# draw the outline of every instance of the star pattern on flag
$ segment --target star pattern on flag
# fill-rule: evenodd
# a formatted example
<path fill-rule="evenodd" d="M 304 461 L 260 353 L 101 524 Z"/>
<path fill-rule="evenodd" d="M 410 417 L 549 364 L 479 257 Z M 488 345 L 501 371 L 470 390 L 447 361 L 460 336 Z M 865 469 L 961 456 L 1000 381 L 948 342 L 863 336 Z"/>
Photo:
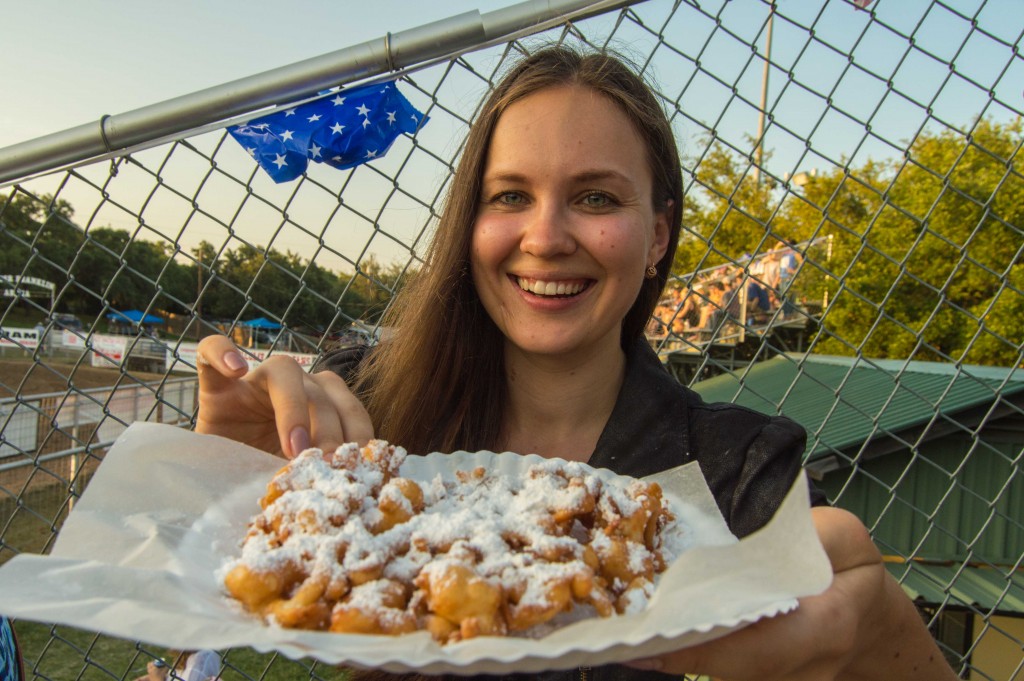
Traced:
<path fill-rule="evenodd" d="M 411 105 L 392 82 L 381 86 L 377 84 L 334 91 L 312 101 L 228 128 L 228 132 L 274 181 L 279 183 L 293 180 L 306 172 L 310 161 L 326 164 L 341 169 L 347 169 L 384 156 L 397 138 L 403 134 L 414 134 L 429 119 Z"/>

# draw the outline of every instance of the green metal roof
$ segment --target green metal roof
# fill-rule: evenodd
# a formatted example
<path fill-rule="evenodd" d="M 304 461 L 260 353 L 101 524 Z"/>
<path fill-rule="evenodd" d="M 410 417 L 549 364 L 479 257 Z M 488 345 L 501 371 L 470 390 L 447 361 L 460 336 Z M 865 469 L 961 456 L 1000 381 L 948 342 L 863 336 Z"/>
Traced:
<path fill-rule="evenodd" d="M 1003 368 L 894 360 L 880 360 L 807 354 L 785 354 L 751 365 L 744 370 L 722 375 L 697 383 L 693 388 L 708 402 L 734 402 L 765 413 L 781 413 L 800 423 L 808 432 L 808 459 L 813 460 L 835 451 L 858 446 L 869 440 L 926 425 L 935 420 L 937 425 L 950 425 L 956 422 L 955 415 L 968 409 L 1007 406 L 1006 397 L 1024 390 L 1024 370 Z M 934 427 L 933 435 L 942 431 Z"/>
<path fill-rule="evenodd" d="M 929 604 L 945 604 L 953 606 L 975 606 L 983 612 L 1024 613 L 1024 573 L 1020 570 L 958 565 L 938 565 L 916 562 L 902 563 L 886 563 L 886 569 L 901 583 L 904 590 L 913 600 Z"/>

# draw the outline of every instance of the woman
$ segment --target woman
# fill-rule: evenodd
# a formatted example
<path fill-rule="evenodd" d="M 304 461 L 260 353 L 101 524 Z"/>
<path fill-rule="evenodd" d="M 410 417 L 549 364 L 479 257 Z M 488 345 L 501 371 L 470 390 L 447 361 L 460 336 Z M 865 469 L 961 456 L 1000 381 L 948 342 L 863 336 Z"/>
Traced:
<path fill-rule="evenodd" d="M 223 336 L 204 339 L 200 346 L 200 407 L 196 430 L 224 435 L 291 457 L 312 443 L 325 448 L 378 435 L 415 452 L 492 449 L 567 458 L 638 477 L 697 459 L 733 531 L 741 537 L 765 524 L 799 470 L 805 435 L 795 423 L 728 405 L 706 405 L 669 376 L 643 338 L 643 329 L 660 297 L 672 262 L 681 221 L 682 192 L 679 160 L 669 123 L 648 87 L 618 60 L 600 54 L 583 55 L 553 47 L 523 60 L 496 87 L 471 131 L 425 268 L 395 302 L 383 323 L 400 331 L 363 358 L 348 350 L 324 359 L 326 370 L 309 376 L 287 358 L 272 358 L 249 374 L 237 350 Z M 804 600 L 794 613 L 758 623 L 719 640 L 652 659 L 594 670 L 589 678 L 652 679 L 664 674 L 700 673 L 728 679 L 954 679 L 909 600 L 887 575 L 864 527 L 845 511 L 817 506 L 813 517 L 836 574 L 827 593 Z"/>

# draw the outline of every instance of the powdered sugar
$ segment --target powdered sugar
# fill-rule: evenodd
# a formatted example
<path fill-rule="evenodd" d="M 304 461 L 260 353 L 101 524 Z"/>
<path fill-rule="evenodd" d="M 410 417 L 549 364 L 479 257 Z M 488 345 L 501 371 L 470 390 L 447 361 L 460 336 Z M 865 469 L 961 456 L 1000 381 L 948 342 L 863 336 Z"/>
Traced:
<path fill-rule="evenodd" d="M 351 583 L 351 587 L 328 604 L 335 614 L 342 608 L 363 610 L 387 617 L 379 598 L 395 583 L 406 585 L 406 616 L 422 617 L 430 613 L 430 594 L 414 593 L 414 586 L 449 577 L 453 566 L 462 566 L 502 594 L 510 607 L 525 612 L 561 606 L 552 599 L 570 587 L 586 595 L 586 602 L 632 612 L 646 604 L 654 575 L 675 551 L 661 545 L 662 529 L 675 522 L 657 488 L 629 478 L 602 479 L 587 465 L 551 459 L 531 466 L 521 478 L 489 476 L 481 469 L 460 472 L 457 478 L 407 482 L 396 477 L 406 452 L 376 440 L 363 450 L 349 443 L 328 456 L 315 449 L 306 450 L 277 474 L 268 487 L 264 511 L 253 520 L 239 557 L 225 564 L 224 575 L 241 566 L 256 574 L 294 569 L 301 575 L 292 588 L 283 590 L 278 598 L 287 599 L 310 579 L 325 579 L 332 584 Z M 607 555 L 623 556 L 620 569 L 628 574 L 604 575 L 596 558 Z M 644 528 L 654 522 L 658 527 L 653 540 L 644 541 Z"/>

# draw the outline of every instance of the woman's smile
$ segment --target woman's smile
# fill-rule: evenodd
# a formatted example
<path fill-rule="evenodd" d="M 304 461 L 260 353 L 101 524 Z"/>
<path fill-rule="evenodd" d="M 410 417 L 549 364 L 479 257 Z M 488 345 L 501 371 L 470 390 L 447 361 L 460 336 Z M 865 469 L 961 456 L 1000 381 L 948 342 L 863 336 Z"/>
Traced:
<path fill-rule="evenodd" d="M 575 297 L 590 286 L 590 280 L 549 280 L 512 276 L 517 284 L 524 291 L 542 297 L 557 297 L 562 298 Z"/>

